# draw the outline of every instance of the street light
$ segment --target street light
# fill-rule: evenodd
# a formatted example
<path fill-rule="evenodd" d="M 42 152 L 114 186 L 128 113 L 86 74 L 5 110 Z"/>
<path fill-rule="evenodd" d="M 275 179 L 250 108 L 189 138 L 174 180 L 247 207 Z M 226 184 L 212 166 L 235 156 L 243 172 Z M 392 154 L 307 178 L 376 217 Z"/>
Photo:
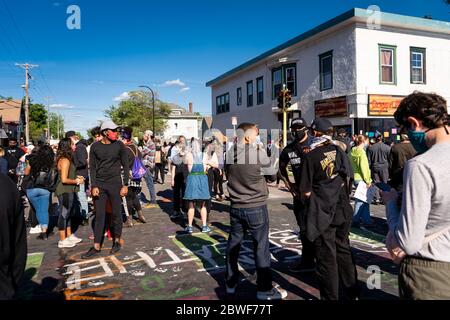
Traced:
<path fill-rule="evenodd" d="M 149 90 L 152 94 L 152 100 L 153 116 L 153 135 L 156 136 L 155 127 L 155 96 L 154 92 L 150 87 L 146 86 L 138 86 L 141 88 L 145 88 Z"/>

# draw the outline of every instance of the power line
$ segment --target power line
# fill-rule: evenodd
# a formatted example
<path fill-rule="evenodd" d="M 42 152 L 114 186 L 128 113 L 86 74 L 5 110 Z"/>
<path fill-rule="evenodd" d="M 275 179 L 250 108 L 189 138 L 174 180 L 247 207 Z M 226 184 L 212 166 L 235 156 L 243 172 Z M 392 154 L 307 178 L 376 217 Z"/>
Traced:
<path fill-rule="evenodd" d="M 34 60 L 35 60 L 31 52 L 31 50 L 27 43 L 27 42 L 16 22 L 8 6 L 4 0 L 1 0 L 9 16 L 12 21 L 14 26 L 23 42 L 26 49 L 30 55 L 30 57 Z M 48 85 L 48 84 L 44 75 L 40 69 L 38 69 L 38 71 L 47 89 L 50 93 L 51 94 L 53 94 L 51 90 Z"/>

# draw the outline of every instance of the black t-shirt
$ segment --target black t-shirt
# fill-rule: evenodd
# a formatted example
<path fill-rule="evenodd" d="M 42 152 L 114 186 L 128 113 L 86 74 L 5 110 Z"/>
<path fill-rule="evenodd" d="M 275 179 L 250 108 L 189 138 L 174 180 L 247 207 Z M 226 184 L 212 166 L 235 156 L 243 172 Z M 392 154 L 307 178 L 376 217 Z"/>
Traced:
<path fill-rule="evenodd" d="M 98 183 L 113 183 L 118 184 L 122 183 L 121 178 L 122 167 L 125 168 L 129 168 L 129 162 L 127 150 L 122 142 L 118 141 L 108 144 L 104 144 L 100 141 L 92 144 L 89 157 L 90 178 L 92 187 L 98 187 Z M 127 185 L 129 180 L 129 176 L 125 174 L 123 183 Z"/>
<path fill-rule="evenodd" d="M 18 147 L 13 147 L 15 148 L 7 147 L 9 148 L 5 148 L 5 158 L 8 162 L 8 170 L 15 170 L 18 164 L 20 159 L 25 153 L 23 150 Z"/>
<path fill-rule="evenodd" d="M 300 181 L 301 171 L 301 167 L 303 159 L 306 154 L 304 150 L 308 145 L 308 140 L 304 141 L 306 142 L 300 143 L 295 141 L 287 145 L 283 150 L 280 155 L 279 163 L 281 174 L 285 169 L 290 163 L 293 173 L 295 182 L 297 185 Z"/>

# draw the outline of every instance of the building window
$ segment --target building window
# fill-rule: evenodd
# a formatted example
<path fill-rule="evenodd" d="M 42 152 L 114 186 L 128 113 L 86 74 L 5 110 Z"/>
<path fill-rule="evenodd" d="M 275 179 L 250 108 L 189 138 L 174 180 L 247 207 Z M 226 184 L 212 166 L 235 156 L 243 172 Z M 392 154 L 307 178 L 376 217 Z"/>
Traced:
<path fill-rule="evenodd" d="M 237 105 L 240 106 L 242 105 L 242 88 L 240 87 L 238 88 L 237 89 Z"/>
<path fill-rule="evenodd" d="M 320 73 L 320 89 L 321 91 L 331 89 L 333 88 L 333 82 L 332 61 L 332 51 L 330 51 L 323 54 L 319 55 Z"/>
<path fill-rule="evenodd" d="M 392 46 L 388 46 L 380 45 L 379 49 L 380 73 L 380 84 L 396 84 L 396 47 Z"/>
<path fill-rule="evenodd" d="M 230 107 L 229 100 L 229 93 L 226 93 L 226 94 L 216 97 L 216 113 L 218 114 L 222 113 L 229 112 Z"/>
<path fill-rule="evenodd" d="M 253 81 L 249 81 L 248 83 L 247 81 L 247 107 L 249 107 L 253 106 Z"/>
<path fill-rule="evenodd" d="M 426 48 L 418 48 L 410 47 L 410 59 L 411 71 L 410 69 L 411 77 L 411 83 L 416 84 L 426 84 Z"/>
<path fill-rule="evenodd" d="M 296 64 L 289 64 L 272 70 L 272 98 L 273 100 L 277 98 L 279 94 L 279 92 L 283 89 L 283 85 L 286 85 L 286 88 L 290 90 L 292 96 L 297 96 L 296 75 Z"/>
<path fill-rule="evenodd" d="M 264 90 L 263 77 L 260 77 L 256 79 L 257 87 L 257 104 L 260 105 L 264 103 Z"/>

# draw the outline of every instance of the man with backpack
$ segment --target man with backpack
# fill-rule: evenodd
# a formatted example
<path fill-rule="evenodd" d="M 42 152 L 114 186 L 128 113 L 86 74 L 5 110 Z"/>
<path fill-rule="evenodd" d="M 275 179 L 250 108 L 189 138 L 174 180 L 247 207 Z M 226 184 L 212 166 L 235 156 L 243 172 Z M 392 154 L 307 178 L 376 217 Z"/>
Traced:
<path fill-rule="evenodd" d="M 132 139 L 132 134 L 133 130 L 129 127 L 124 127 L 121 132 L 122 140 L 127 150 L 128 158 L 130 166 L 129 169 L 131 173 L 131 179 L 129 185 L 128 193 L 126 197 L 127 206 L 129 214 L 127 221 L 124 226 L 127 227 L 132 227 L 132 215 L 136 212 L 138 215 L 138 220 L 143 223 L 146 223 L 146 220 L 143 214 L 141 205 L 138 197 L 142 190 L 141 187 L 141 178 L 145 175 L 146 169 L 142 162 L 142 155 L 138 148 L 134 143 Z M 128 173 L 125 169 L 124 174 Z"/>

